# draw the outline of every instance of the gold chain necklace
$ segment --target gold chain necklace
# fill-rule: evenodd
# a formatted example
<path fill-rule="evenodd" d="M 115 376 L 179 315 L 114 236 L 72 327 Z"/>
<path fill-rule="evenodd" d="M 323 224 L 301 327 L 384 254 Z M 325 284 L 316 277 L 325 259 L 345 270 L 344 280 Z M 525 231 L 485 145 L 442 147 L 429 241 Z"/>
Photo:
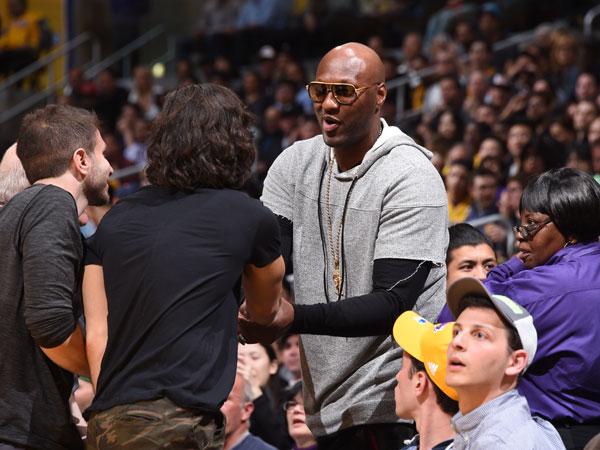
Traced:
<path fill-rule="evenodd" d="M 330 148 L 330 153 L 328 173 L 328 179 L 326 189 L 326 204 L 327 226 L 329 246 L 333 259 L 334 264 L 332 276 L 338 298 L 341 294 L 342 284 L 342 278 L 340 268 L 340 240 L 344 224 L 344 217 L 340 218 L 340 224 L 337 231 L 337 235 L 334 244 L 333 233 L 333 223 L 331 211 L 330 193 L 332 177 L 333 167 L 335 163 L 335 158 L 331 149 Z M 381 136 L 383 129 L 383 125 L 380 125 L 380 130 L 377 139 Z"/>
<path fill-rule="evenodd" d="M 341 219 L 334 245 L 333 233 L 333 229 L 331 209 L 330 194 L 333 166 L 335 163 L 335 159 L 331 156 L 329 160 L 328 176 L 328 180 L 326 188 L 326 208 L 327 222 L 328 238 L 330 250 L 333 257 L 334 266 L 333 275 L 332 275 L 337 295 L 339 296 L 341 292 L 341 278 L 339 253 L 341 232 L 343 225 L 343 220 Z"/>

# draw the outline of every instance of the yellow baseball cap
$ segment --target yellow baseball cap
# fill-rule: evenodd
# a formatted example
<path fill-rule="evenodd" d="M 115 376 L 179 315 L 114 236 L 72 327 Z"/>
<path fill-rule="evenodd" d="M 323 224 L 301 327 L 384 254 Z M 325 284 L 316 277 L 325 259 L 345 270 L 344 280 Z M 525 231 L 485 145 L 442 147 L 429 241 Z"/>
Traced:
<path fill-rule="evenodd" d="M 401 348 L 413 357 L 423 363 L 430 379 L 449 397 L 454 400 L 459 399 L 456 391 L 445 383 L 447 363 L 447 349 L 452 337 L 453 322 L 441 324 L 434 324 L 428 321 L 413 311 L 406 311 L 396 319 L 393 329 L 393 337 Z"/>

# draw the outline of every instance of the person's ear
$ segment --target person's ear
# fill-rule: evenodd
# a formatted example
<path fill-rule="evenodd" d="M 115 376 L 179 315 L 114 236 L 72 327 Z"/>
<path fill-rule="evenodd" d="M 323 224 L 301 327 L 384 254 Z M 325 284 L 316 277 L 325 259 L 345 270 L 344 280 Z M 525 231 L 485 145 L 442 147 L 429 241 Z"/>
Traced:
<path fill-rule="evenodd" d="M 242 408 L 241 421 L 243 422 L 247 422 L 252 414 L 254 410 L 254 404 L 251 402 L 246 402 Z"/>
<path fill-rule="evenodd" d="M 275 358 L 275 360 L 271 361 L 269 365 L 269 373 L 270 375 L 274 375 L 277 373 L 278 367 L 278 362 Z"/>
<path fill-rule="evenodd" d="M 505 375 L 510 376 L 517 376 L 523 372 L 527 364 L 528 358 L 528 353 L 523 349 L 513 351 L 509 358 L 508 365 L 505 371 Z"/>
<path fill-rule="evenodd" d="M 378 109 L 380 109 L 384 103 L 387 96 L 387 88 L 385 84 L 386 83 L 382 83 L 377 86 L 377 105 Z"/>
<path fill-rule="evenodd" d="M 417 371 L 413 376 L 413 380 L 414 384 L 413 385 L 415 390 L 415 394 L 417 398 L 421 396 L 427 390 L 428 386 L 428 377 L 424 371 Z"/>
<path fill-rule="evenodd" d="M 83 148 L 79 148 L 74 151 L 71 160 L 71 167 L 73 168 L 75 177 L 80 181 L 84 179 L 90 172 L 92 163 L 91 158 Z"/>

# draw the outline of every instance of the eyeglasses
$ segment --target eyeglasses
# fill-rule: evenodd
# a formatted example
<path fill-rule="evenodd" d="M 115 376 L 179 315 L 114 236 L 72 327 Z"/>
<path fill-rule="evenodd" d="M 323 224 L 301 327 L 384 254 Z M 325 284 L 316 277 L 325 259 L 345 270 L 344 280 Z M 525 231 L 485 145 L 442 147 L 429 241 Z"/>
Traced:
<path fill-rule="evenodd" d="M 524 240 L 528 240 L 528 241 L 532 240 L 536 233 L 540 230 L 546 225 L 552 222 L 552 219 L 546 219 L 548 220 L 538 223 L 531 223 L 533 224 L 514 226 L 513 231 L 520 234 Z"/>
<path fill-rule="evenodd" d="M 341 105 L 351 105 L 358 99 L 362 92 L 363 92 L 371 87 L 379 85 L 380 83 L 373 84 L 369 86 L 357 87 L 349 83 L 326 83 L 314 81 L 305 86 L 311 100 L 315 103 L 320 103 L 325 100 L 329 92 L 331 92 L 336 101 Z"/>

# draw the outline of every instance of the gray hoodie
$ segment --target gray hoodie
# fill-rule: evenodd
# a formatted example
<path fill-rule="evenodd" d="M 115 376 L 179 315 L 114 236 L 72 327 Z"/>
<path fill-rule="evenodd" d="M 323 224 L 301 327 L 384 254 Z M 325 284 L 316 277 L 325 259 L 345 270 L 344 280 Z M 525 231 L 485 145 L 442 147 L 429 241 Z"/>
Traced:
<path fill-rule="evenodd" d="M 371 293 L 373 264 L 375 259 L 392 258 L 432 261 L 434 265 L 415 307 L 422 316 L 433 322 L 445 301 L 445 255 L 448 242 L 448 223 L 447 200 L 442 180 L 430 161 L 431 153 L 395 127 L 389 127 L 383 120 L 383 132 L 358 166 L 340 174 L 336 163 L 333 169 L 330 190 L 331 213 L 335 243 L 348 190 L 356 177 L 349 198 L 344 228 L 345 278 L 343 299 Z M 394 398 L 394 377 L 400 366 L 401 352 L 394 344 L 391 336 L 351 338 L 311 335 L 302 335 L 301 357 L 307 424 L 315 435 L 322 436 L 359 424 L 396 422 Z M 273 164 L 265 181 L 262 202 L 276 214 L 293 221 L 293 253 L 295 296 L 297 304 L 313 304 L 326 302 L 324 287 L 326 281 L 330 301 L 338 301 L 332 277 L 333 259 L 327 231 L 327 207 L 325 194 L 329 180 L 327 171 L 331 151 L 320 136 L 293 144 L 283 152 Z M 318 206 L 320 183 L 321 187 L 322 233 L 319 229 Z"/>

